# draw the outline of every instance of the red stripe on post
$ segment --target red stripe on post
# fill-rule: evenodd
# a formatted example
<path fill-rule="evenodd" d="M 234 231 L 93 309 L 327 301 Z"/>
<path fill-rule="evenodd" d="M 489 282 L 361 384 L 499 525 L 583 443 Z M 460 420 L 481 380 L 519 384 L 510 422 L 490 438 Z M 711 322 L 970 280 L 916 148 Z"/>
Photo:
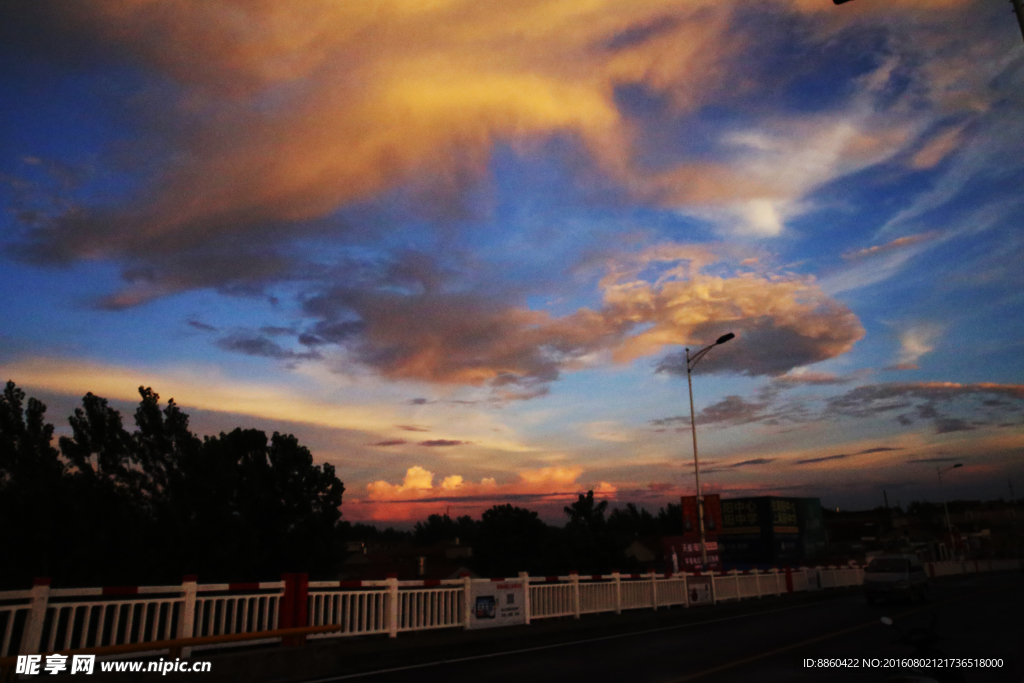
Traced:
<path fill-rule="evenodd" d="M 125 586 L 123 587 L 104 587 L 102 590 L 102 595 L 106 596 L 111 595 L 133 595 L 138 594 L 138 586 Z"/>
<path fill-rule="evenodd" d="M 441 585 L 441 580 L 424 580 L 423 583 L 424 587 L 435 587 Z"/>
<path fill-rule="evenodd" d="M 294 626 L 295 584 L 295 574 L 290 573 L 282 574 L 282 580 L 284 584 L 283 590 L 283 594 L 279 602 L 279 610 L 278 629 L 290 628 Z"/>
<path fill-rule="evenodd" d="M 308 626 L 307 612 L 308 608 L 308 573 L 299 573 L 295 575 L 296 580 L 295 609 L 295 620 L 294 625 L 297 627 L 303 627 Z M 300 643 L 304 641 L 304 637 L 302 637 Z"/>
<path fill-rule="evenodd" d="M 229 590 L 259 590 L 260 586 L 259 583 L 229 583 Z"/>
<path fill-rule="evenodd" d="M 546 576 L 545 578 L 545 582 L 550 583 L 556 583 L 560 580 L 558 576 Z"/>
<path fill-rule="evenodd" d="M 357 588 L 362 587 L 362 580 L 351 580 L 349 581 L 339 581 L 339 588 Z"/>
<path fill-rule="evenodd" d="M 49 586 L 52 582 L 52 578 L 42 577 L 38 577 L 33 579 L 32 586 L 42 586 L 44 585 Z"/>
<path fill-rule="evenodd" d="M 506 581 L 506 579 L 502 577 L 500 578 L 491 578 L 490 581 L 495 582 L 502 582 Z"/>
<path fill-rule="evenodd" d="M 182 579 L 182 583 L 187 583 L 191 582 L 193 583 L 198 582 L 198 575 L 194 574 L 187 575 L 183 575 Z"/>

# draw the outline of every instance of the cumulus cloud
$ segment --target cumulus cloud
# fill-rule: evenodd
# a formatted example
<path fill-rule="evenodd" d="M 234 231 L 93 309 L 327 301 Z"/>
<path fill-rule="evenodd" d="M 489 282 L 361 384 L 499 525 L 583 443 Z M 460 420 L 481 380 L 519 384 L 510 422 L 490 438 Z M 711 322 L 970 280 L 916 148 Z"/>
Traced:
<path fill-rule="evenodd" d="M 420 466 L 409 467 L 401 484 L 392 484 L 383 479 L 367 484 L 367 497 L 360 502 L 373 508 L 356 513 L 368 515 L 372 519 L 408 519 L 422 517 L 422 505 L 443 502 L 455 505 L 470 505 L 474 510 L 489 505 L 516 502 L 540 504 L 570 500 L 582 491 L 590 489 L 601 495 L 614 497 L 618 487 L 604 480 L 588 486 L 577 482 L 584 469 L 578 466 L 555 466 L 517 471 L 517 480 L 501 484 L 493 477 L 485 477 L 478 483 L 465 480 L 462 475 L 449 475 L 443 478 L 439 486 L 433 484 L 434 474 Z"/>
<path fill-rule="evenodd" d="M 752 375 L 774 375 L 845 353 L 865 334 L 853 312 L 821 292 L 812 279 L 744 269 L 728 275 L 721 272 L 730 262 L 705 247 L 664 243 L 635 254 L 622 254 L 609 258 L 598 286 L 602 303 L 558 317 L 545 310 L 533 310 L 492 297 L 433 287 L 402 292 L 389 285 L 368 289 L 339 288 L 312 296 L 303 303 L 308 315 L 321 318 L 313 330 L 324 339 L 323 328 L 343 322 L 359 329 L 339 341 L 353 358 L 389 378 L 492 387 L 505 400 L 541 397 L 562 372 L 587 367 L 603 358 L 623 364 L 685 344 L 703 345 L 730 330 L 740 338 L 709 355 L 701 367 L 709 371 L 729 371 Z M 659 367 L 664 372 L 680 372 L 678 356 L 668 356 Z"/>

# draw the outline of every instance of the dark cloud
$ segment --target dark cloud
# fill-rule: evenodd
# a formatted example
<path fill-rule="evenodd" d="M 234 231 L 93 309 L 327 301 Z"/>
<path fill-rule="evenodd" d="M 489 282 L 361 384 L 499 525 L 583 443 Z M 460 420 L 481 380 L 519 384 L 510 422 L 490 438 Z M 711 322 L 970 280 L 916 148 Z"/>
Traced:
<path fill-rule="evenodd" d="M 912 408 L 913 412 L 902 413 L 895 418 L 901 425 L 908 426 L 918 419 L 931 421 L 938 434 L 977 429 L 982 426 L 1001 423 L 1009 413 L 1024 413 L 1024 385 L 1005 385 L 990 383 L 963 384 L 944 382 L 922 382 L 918 383 L 892 383 L 865 385 L 828 400 L 824 413 L 826 417 L 846 416 L 857 417 L 868 417 L 892 411 Z M 979 419 L 970 420 L 947 414 L 950 409 L 977 414 Z"/>
<path fill-rule="evenodd" d="M 414 432 L 429 432 L 430 429 L 412 425 L 396 425 L 397 428 L 407 431 Z"/>
<path fill-rule="evenodd" d="M 259 329 L 260 333 L 269 336 L 291 336 L 295 335 L 295 330 L 289 327 L 273 326 L 264 326 Z"/>
<path fill-rule="evenodd" d="M 391 446 L 403 445 L 407 443 L 405 440 L 397 439 L 392 440 L 387 440 L 370 444 L 367 445 L 374 446 L 378 446 L 382 447 Z"/>
<path fill-rule="evenodd" d="M 949 457 L 934 457 L 932 458 L 925 458 L 913 459 L 906 461 L 909 463 L 933 463 L 954 462 L 957 458 Z"/>
<path fill-rule="evenodd" d="M 320 359 L 320 354 L 314 351 L 296 352 L 283 347 L 267 337 L 243 332 L 238 332 L 216 340 L 216 345 L 225 350 L 242 353 L 247 355 L 286 360 L 303 360 Z"/>
<path fill-rule="evenodd" d="M 729 468 L 737 468 L 751 466 L 759 466 L 768 464 L 774 461 L 776 458 L 757 458 L 728 465 Z"/>
<path fill-rule="evenodd" d="M 863 455 L 884 452 L 904 450 L 902 447 L 875 447 L 849 454 L 841 454 L 796 460 L 795 464 L 799 465 L 806 464 L 811 464 L 848 458 Z"/>
<path fill-rule="evenodd" d="M 978 428 L 976 425 L 969 423 L 962 419 L 958 418 L 948 418 L 940 418 L 935 421 L 936 433 L 940 434 L 963 431 L 970 431 Z"/>
<path fill-rule="evenodd" d="M 652 420 L 649 423 L 656 426 L 664 426 L 679 423 L 684 423 L 688 428 L 690 424 L 689 416 L 675 416 L 671 417 Z"/>
<path fill-rule="evenodd" d="M 819 457 L 815 458 L 801 459 L 796 460 L 795 464 L 799 465 L 806 464 L 810 464 L 843 459 L 851 457 L 851 454 L 838 454 L 836 455 Z"/>
<path fill-rule="evenodd" d="M 429 403 L 428 399 L 424 398 L 413 398 L 408 401 L 408 404 L 413 405 L 425 405 Z"/>
<path fill-rule="evenodd" d="M 430 447 L 450 447 L 470 444 L 471 442 L 457 440 L 437 439 L 435 440 L 428 440 L 419 442 L 419 445 Z"/>
<path fill-rule="evenodd" d="M 194 319 L 187 320 L 187 324 L 199 330 L 206 332 L 217 332 L 218 328 L 214 326 L 208 324 Z"/>

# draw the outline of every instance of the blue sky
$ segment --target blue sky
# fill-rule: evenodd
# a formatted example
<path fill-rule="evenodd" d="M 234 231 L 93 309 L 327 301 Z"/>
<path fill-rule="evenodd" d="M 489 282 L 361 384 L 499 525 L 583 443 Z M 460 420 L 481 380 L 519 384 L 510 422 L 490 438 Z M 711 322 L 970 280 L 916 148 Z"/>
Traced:
<path fill-rule="evenodd" d="M 517 502 L 557 519 L 565 499 L 590 488 L 616 505 L 630 501 L 654 508 L 694 491 L 683 348 L 701 348 L 729 330 L 738 338 L 711 352 L 693 377 L 704 483 L 724 495 L 819 495 L 828 506 L 867 507 L 889 500 L 938 499 L 934 468 L 964 462 L 949 483 L 952 496 L 995 498 L 1024 487 L 1024 376 L 1022 185 L 1024 178 L 1024 43 L 1001 2 L 860 0 L 838 7 L 824 0 L 591 2 L 522 0 L 493 6 L 462 0 L 377 4 L 212 2 L 198 8 L 153 0 L 106 0 L 72 9 L 57 3 L 15 3 L 3 11 L 0 147 L 0 285 L 3 290 L 0 373 L 47 401 L 58 425 L 87 390 L 128 407 L 143 383 L 186 407 L 198 432 L 211 433 L 241 425 L 293 432 L 336 468 L 346 485 L 345 518 L 402 523 L 444 510 L 476 514 L 492 503 Z"/>

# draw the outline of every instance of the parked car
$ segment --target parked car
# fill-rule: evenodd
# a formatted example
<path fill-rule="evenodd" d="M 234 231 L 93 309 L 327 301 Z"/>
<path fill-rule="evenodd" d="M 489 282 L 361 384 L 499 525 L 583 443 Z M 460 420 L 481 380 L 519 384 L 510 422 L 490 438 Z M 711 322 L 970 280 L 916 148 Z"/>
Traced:
<path fill-rule="evenodd" d="M 863 586 L 869 604 L 879 599 L 903 598 L 913 601 L 919 598 L 927 598 L 928 580 L 924 566 L 916 555 L 900 555 L 884 555 L 874 558 L 865 569 Z"/>

